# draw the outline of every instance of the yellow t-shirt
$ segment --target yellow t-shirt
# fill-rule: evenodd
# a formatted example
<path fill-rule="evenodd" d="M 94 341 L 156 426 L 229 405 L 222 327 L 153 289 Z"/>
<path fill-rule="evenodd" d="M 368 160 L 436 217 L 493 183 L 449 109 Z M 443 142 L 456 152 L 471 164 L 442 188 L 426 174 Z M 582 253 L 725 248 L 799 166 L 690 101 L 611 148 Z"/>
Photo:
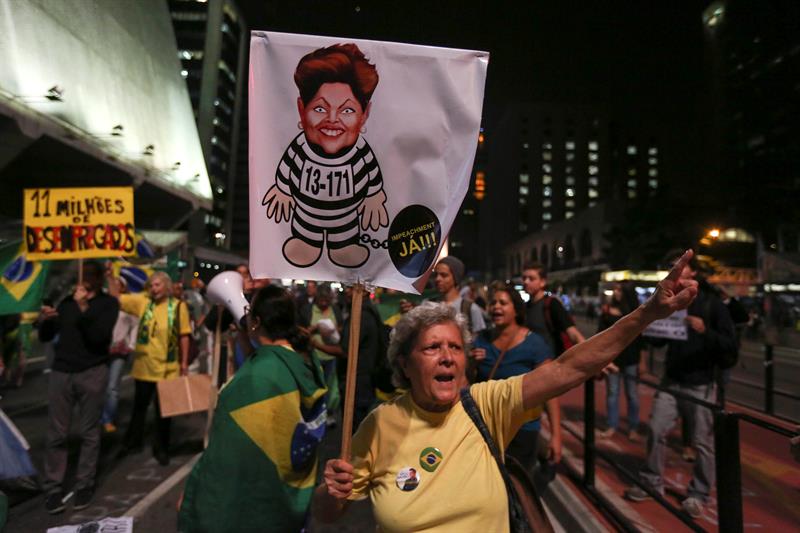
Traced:
<path fill-rule="evenodd" d="M 434 413 L 423 410 L 413 402 L 410 392 L 391 402 L 379 406 L 363 421 L 353 439 L 354 490 L 349 499 L 362 499 L 369 495 L 380 530 L 386 532 L 433 531 L 466 531 L 509 532 L 508 501 L 504 483 L 496 463 L 482 437 L 460 402 L 446 413 Z M 506 379 L 472 385 L 470 390 L 492 435 L 500 449 L 505 449 L 521 425 L 539 413 L 539 409 L 524 411 L 522 395 L 522 375 Z M 411 482 L 403 482 L 411 467 L 414 471 Z"/>
<path fill-rule="evenodd" d="M 164 379 L 178 377 L 180 370 L 180 343 L 178 342 L 176 358 L 172 362 L 167 362 L 169 336 L 168 299 L 154 306 L 152 320 L 146 325 L 140 323 L 140 327 L 149 327 L 148 342 L 144 344 L 137 342 L 131 375 L 136 379 L 144 381 L 159 381 Z M 122 294 L 119 299 L 120 309 L 141 319 L 145 313 L 151 301 L 148 297 L 142 294 Z M 172 320 L 180 320 L 179 329 L 180 335 L 191 335 L 191 329 L 188 308 L 184 302 L 180 302 L 174 309 L 175 315 Z"/>

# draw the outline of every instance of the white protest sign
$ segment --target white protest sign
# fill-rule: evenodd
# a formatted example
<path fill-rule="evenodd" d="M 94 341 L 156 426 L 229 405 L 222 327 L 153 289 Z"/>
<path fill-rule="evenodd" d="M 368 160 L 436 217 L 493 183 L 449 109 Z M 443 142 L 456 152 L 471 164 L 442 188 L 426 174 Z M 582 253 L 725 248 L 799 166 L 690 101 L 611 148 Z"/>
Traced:
<path fill-rule="evenodd" d="M 687 325 L 685 320 L 687 316 L 687 311 L 686 309 L 675 312 L 667 318 L 654 321 L 644 330 L 643 335 L 649 337 L 664 338 L 672 340 L 688 340 L 688 332 Z"/>
<path fill-rule="evenodd" d="M 458 212 L 469 185 L 478 138 L 489 53 L 362 40 L 255 31 L 251 36 L 249 112 L 250 269 L 255 277 L 308 279 L 358 282 L 419 293 Z"/>
<path fill-rule="evenodd" d="M 107 517 L 100 520 L 88 522 L 81 524 L 56 527 L 47 529 L 47 533 L 82 533 L 86 532 L 99 533 L 133 533 L 133 517 L 123 517 L 116 518 Z"/>

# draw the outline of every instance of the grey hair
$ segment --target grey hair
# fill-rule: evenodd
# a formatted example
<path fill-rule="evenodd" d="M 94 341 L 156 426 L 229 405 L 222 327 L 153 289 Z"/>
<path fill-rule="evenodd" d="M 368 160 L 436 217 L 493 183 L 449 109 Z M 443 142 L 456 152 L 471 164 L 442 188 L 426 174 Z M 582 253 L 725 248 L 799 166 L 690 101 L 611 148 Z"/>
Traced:
<path fill-rule="evenodd" d="M 166 272 L 162 271 L 156 271 L 149 277 L 148 283 L 154 279 L 159 278 L 163 281 L 166 288 L 169 292 L 171 294 L 173 283 L 171 278 Z"/>
<path fill-rule="evenodd" d="M 390 342 L 387 352 L 387 356 L 392 372 L 392 381 L 395 386 L 408 389 L 411 385 L 402 368 L 403 362 L 410 354 L 421 332 L 432 326 L 445 323 L 454 323 L 460 330 L 464 349 L 467 353 L 472 337 L 468 329 L 466 318 L 451 306 L 445 303 L 425 302 L 415 307 L 403 316 L 396 324 L 390 335 Z"/>

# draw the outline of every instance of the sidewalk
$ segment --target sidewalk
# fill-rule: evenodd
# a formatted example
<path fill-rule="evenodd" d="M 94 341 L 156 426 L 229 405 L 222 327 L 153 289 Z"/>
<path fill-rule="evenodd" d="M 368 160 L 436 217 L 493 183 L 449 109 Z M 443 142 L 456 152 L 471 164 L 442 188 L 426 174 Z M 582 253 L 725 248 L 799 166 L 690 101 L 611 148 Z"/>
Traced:
<path fill-rule="evenodd" d="M 740 435 L 744 529 L 758 528 L 767 531 L 797 531 L 800 527 L 800 508 L 797 504 L 800 487 L 800 465 L 790 457 L 788 438 L 744 422 L 740 422 Z M 568 460 L 582 469 L 583 443 L 573 433 L 583 439 L 583 420 L 584 390 L 581 386 L 561 396 L 562 424 L 568 431 L 564 431 L 564 444 L 573 458 Z M 621 511 L 643 530 L 662 531 L 683 531 L 688 529 L 681 522 L 654 501 L 635 503 L 620 500 Z M 670 435 L 666 462 L 665 479 L 667 487 L 667 498 L 678 507 L 692 475 L 692 464 L 683 461 L 680 455 L 680 429 L 679 424 Z M 596 438 L 596 446 L 611 456 L 629 471 L 636 472 L 645 459 L 646 442 L 635 443 L 628 439 L 625 417 L 621 416 L 622 430 L 609 439 Z M 628 485 L 624 477 L 598 456 L 596 464 L 597 485 L 613 496 L 621 497 Z M 602 430 L 606 428 L 605 382 L 595 382 L 596 430 Z M 639 389 L 642 425 L 642 432 L 646 431 L 655 390 L 640 384 Z M 713 492 L 711 501 L 697 521 L 701 527 L 712 531 L 717 529 L 716 496 Z M 626 399 L 621 395 L 621 414 L 626 414 Z M 741 410 L 729 405 L 732 411 Z"/>

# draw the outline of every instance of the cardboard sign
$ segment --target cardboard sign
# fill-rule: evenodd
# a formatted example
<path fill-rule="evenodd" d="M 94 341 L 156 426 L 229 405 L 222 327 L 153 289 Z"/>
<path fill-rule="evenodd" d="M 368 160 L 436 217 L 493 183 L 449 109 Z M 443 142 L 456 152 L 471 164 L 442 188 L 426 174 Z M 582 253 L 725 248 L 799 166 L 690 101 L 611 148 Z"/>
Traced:
<path fill-rule="evenodd" d="M 64 259 L 127 256 L 135 255 L 135 235 L 133 201 L 133 189 L 129 187 L 107 187 L 103 188 L 45 188 L 24 190 L 24 223 L 23 238 L 26 259 Z"/>
<path fill-rule="evenodd" d="M 458 212 L 469 185 L 478 140 L 488 53 L 373 41 L 253 31 L 251 38 L 249 111 L 250 195 L 250 267 L 254 277 L 330 280 L 368 284 L 419 293 Z"/>
<path fill-rule="evenodd" d="M 162 417 L 171 417 L 209 410 L 211 391 L 211 377 L 203 373 L 184 377 L 159 381 L 157 385 L 159 405 Z"/>
<path fill-rule="evenodd" d="M 687 325 L 685 321 L 687 314 L 686 310 L 675 311 L 671 316 L 664 319 L 654 321 L 644 330 L 643 335 L 649 337 L 664 338 L 672 340 L 688 340 L 688 332 Z"/>

